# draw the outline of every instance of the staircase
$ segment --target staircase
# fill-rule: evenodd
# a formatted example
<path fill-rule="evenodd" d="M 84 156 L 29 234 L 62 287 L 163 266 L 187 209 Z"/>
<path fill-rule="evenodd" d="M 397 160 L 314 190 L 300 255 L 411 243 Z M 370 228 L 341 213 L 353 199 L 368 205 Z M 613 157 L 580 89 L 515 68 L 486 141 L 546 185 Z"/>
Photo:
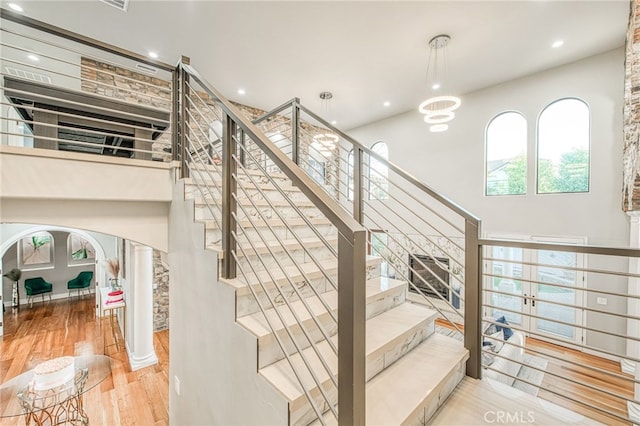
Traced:
<path fill-rule="evenodd" d="M 323 424 L 337 424 L 337 321 L 336 256 L 337 230 L 314 205 L 284 174 L 271 173 L 267 179 L 261 171 L 245 169 L 236 171 L 237 195 L 237 278 L 219 280 L 235 291 L 236 324 L 254 335 L 258 357 L 257 374 L 267 380 L 287 402 L 289 425 Z M 468 352 L 459 341 L 434 333 L 437 311 L 406 301 L 407 282 L 380 276 L 380 266 L 383 259 L 377 256 L 366 256 L 366 424 L 424 424 L 445 400 L 464 376 Z M 221 247 L 222 230 L 217 208 L 222 202 L 220 191 L 222 180 L 218 166 L 191 164 L 189 178 L 184 179 L 185 198 L 193 202 L 196 222 L 204 223 L 206 249 L 215 251 L 223 262 L 224 253 Z"/>

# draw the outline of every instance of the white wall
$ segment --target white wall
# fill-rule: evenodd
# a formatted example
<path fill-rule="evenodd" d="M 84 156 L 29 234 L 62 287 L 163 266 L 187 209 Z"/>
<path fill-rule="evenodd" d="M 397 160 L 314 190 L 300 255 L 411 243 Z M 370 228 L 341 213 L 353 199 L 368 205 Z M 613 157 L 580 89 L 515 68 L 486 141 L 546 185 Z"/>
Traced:
<path fill-rule="evenodd" d="M 388 143 L 390 160 L 481 218 L 483 233 L 520 234 L 547 236 L 586 236 L 590 245 L 629 246 L 629 221 L 621 209 L 623 126 L 624 52 L 621 48 L 574 63 L 462 96 L 462 105 L 445 133 L 431 133 L 417 109 L 348 132 L 367 147 L 380 140 Z M 591 162 L 590 193 L 535 195 L 536 119 L 546 105 L 562 97 L 577 97 L 587 102 L 591 110 Z M 528 121 L 528 191 L 526 196 L 484 197 L 485 128 L 492 117 L 506 110 L 520 111 Z M 597 333 L 586 333 L 589 345 L 624 353 L 624 340 Z M 625 334 L 625 321 L 612 320 L 610 316 L 588 314 L 587 323 L 612 332 Z M 626 279 L 604 281 L 588 276 L 589 287 L 606 287 L 612 291 L 626 293 Z M 608 305 L 596 308 L 617 312 L 627 312 L 623 299 L 610 297 Z M 606 259 L 593 257 L 588 265 L 595 268 L 607 263 Z M 589 297 L 588 306 L 596 307 L 594 295 Z"/>
<path fill-rule="evenodd" d="M 45 226 L 29 224 L 0 224 L 0 272 L 5 273 L 17 266 L 17 246 L 16 241 L 21 237 L 31 233 L 46 230 L 54 236 L 54 249 L 55 263 L 53 268 L 29 271 L 24 271 L 19 286 L 21 304 L 25 304 L 27 300 L 24 288 L 24 279 L 39 276 L 53 284 L 52 298 L 68 296 L 66 282 L 77 275 L 80 271 L 87 270 L 94 271 L 93 285 L 103 285 L 106 281 L 106 274 L 100 262 L 105 258 L 116 257 L 117 253 L 117 238 L 109 235 L 78 230 L 77 233 L 90 239 L 94 246 L 98 263 L 86 265 L 75 265 L 69 266 L 67 260 L 67 237 L 72 229 L 68 229 L 51 226 Z M 6 307 L 11 306 L 12 283 L 7 279 L 3 278 L 0 294 Z"/>
<path fill-rule="evenodd" d="M 0 223 L 29 223 L 79 228 L 122 237 L 166 252 L 168 248 L 168 214 L 171 197 L 172 168 L 170 164 L 130 159 L 120 159 L 92 156 L 90 162 L 87 155 L 50 150 L 0 146 Z"/>
<path fill-rule="evenodd" d="M 169 256 L 171 285 L 170 290 L 170 349 L 169 400 L 170 424 L 182 425 L 287 425 L 288 415 L 287 403 L 262 376 L 257 373 L 257 338 L 235 323 L 235 291 L 229 286 L 218 282 L 218 258 L 214 252 L 205 250 L 203 223 L 194 224 L 194 212 L 193 201 L 181 202 L 184 197 L 182 183 L 177 183 L 174 192 L 176 201 L 171 205 L 170 220 Z M 175 389 L 175 377 L 180 380 L 180 396 Z"/>

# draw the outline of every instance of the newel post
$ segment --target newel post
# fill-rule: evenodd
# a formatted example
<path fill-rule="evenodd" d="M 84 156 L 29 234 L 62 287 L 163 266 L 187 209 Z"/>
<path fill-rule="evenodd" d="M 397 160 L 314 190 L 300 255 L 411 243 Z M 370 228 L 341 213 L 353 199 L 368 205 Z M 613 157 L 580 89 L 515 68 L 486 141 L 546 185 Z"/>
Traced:
<path fill-rule="evenodd" d="M 340 426 L 365 425 L 365 388 L 366 380 L 365 376 L 366 356 L 365 342 L 366 302 L 366 230 L 361 230 L 354 232 L 352 241 L 340 233 L 338 240 L 338 377 L 338 397 L 339 417 L 338 421 Z"/>
<path fill-rule="evenodd" d="M 469 350 L 469 357 L 466 368 L 466 375 L 477 379 L 481 379 L 481 354 L 482 346 L 481 342 L 482 324 L 482 249 L 479 243 L 479 234 L 480 222 L 467 219 L 465 223 L 465 280 L 464 343 L 465 347 Z"/>
<path fill-rule="evenodd" d="M 234 236 L 237 232 L 237 224 L 236 220 L 237 208 L 236 198 L 237 184 L 234 176 L 237 172 L 237 164 L 235 158 L 237 154 L 237 144 L 235 138 L 237 131 L 237 124 L 226 113 L 223 122 L 222 183 L 222 235 L 223 265 L 222 278 L 232 279 L 236 277 L 237 269 L 236 261 L 232 254 L 236 251 L 236 240 Z"/>

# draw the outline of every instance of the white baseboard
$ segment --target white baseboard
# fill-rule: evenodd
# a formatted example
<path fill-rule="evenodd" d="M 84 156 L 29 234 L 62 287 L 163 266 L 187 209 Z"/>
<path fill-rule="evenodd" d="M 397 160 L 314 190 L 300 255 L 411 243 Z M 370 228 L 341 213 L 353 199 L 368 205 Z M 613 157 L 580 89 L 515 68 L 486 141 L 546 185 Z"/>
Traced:
<path fill-rule="evenodd" d="M 69 298 L 69 295 L 67 291 L 66 293 L 51 294 L 51 301 L 56 300 Z M 6 310 L 12 309 L 12 303 L 10 299 L 8 299 L 3 302 L 3 304 Z M 39 295 L 33 296 L 33 301 L 34 305 L 42 302 L 42 297 L 39 293 Z M 20 307 L 28 305 L 28 298 L 25 296 L 20 298 Z M 71 298 L 78 298 L 77 290 L 73 290 L 71 294 Z M 94 292 L 87 294 L 85 290 L 81 295 L 85 296 L 89 296 L 96 297 Z M 45 303 L 50 300 L 46 292 L 44 296 Z"/>

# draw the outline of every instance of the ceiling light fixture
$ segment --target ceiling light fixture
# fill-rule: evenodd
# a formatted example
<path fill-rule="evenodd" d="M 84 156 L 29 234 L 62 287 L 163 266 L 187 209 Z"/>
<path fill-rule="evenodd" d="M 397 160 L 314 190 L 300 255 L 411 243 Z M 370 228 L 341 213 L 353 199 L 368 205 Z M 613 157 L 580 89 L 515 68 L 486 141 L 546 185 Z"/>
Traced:
<path fill-rule="evenodd" d="M 22 12 L 24 11 L 22 7 L 15 3 L 9 3 L 8 6 L 13 10 L 17 12 Z"/>
<path fill-rule="evenodd" d="M 442 132 L 448 130 L 448 124 L 443 124 L 452 120 L 455 116 L 454 111 L 461 106 L 461 98 L 450 95 L 440 95 L 433 92 L 433 96 L 427 99 L 419 105 L 418 109 L 424 116 L 424 121 L 430 125 L 430 132 Z M 444 86 L 446 89 L 446 77 L 448 56 L 447 53 L 447 47 L 451 39 L 449 35 L 442 34 L 434 37 L 428 42 L 430 48 L 427 67 L 427 86 L 436 91 Z"/>
<path fill-rule="evenodd" d="M 151 51 L 149 51 L 148 54 L 149 57 L 155 59 L 157 59 L 159 57 L 158 53 Z"/>
<path fill-rule="evenodd" d="M 313 138 L 312 146 L 322 155 L 327 158 L 332 156 L 336 148 L 339 141 L 339 137 L 329 130 L 325 133 L 316 134 Z M 322 101 L 326 115 L 328 108 L 329 101 L 333 98 L 333 93 L 326 91 L 319 93 L 319 97 Z M 331 123 L 334 124 L 335 120 Z"/>
<path fill-rule="evenodd" d="M 30 54 L 26 56 L 29 57 L 27 58 L 33 61 L 39 61 L 40 59 L 39 57 L 34 54 Z"/>
<path fill-rule="evenodd" d="M 384 107 L 388 107 L 392 104 L 388 101 L 385 101 L 383 104 Z"/>
<path fill-rule="evenodd" d="M 557 48 L 561 47 L 564 43 L 564 41 L 562 40 L 558 40 L 554 42 L 553 41 L 552 48 Z"/>
<path fill-rule="evenodd" d="M 240 95 L 245 95 L 246 93 L 245 89 L 241 88 L 237 90 L 237 93 Z"/>

